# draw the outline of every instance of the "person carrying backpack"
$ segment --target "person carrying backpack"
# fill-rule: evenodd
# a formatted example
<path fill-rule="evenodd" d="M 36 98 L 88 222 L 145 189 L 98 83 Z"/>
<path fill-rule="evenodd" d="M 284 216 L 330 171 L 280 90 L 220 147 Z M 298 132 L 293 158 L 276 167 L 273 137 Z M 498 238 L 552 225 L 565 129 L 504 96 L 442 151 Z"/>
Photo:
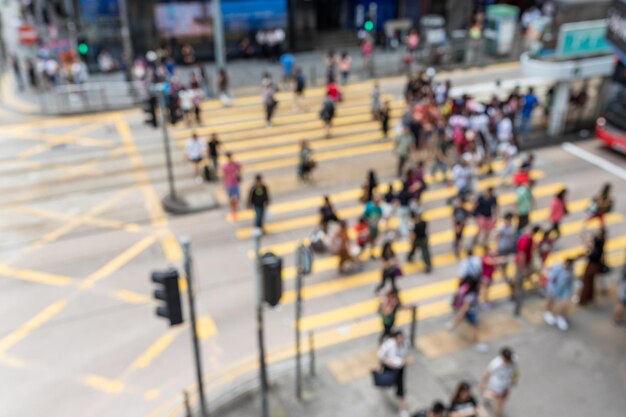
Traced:
<path fill-rule="evenodd" d="M 452 306 L 456 314 L 449 325 L 450 330 L 454 330 L 465 320 L 471 328 L 471 335 L 474 349 L 482 353 L 488 351 L 488 345 L 479 342 L 478 317 L 480 278 L 477 279 L 468 274 L 466 277 L 462 278 L 458 289 L 453 298 Z"/>
<path fill-rule="evenodd" d="M 332 98 L 330 92 L 328 92 L 325 99 L 323 103 L 322 109 L 320 112 L 320 118 L 324 123 L 326 131 L 326 138 L 331 138 L 331 133 L 332 121 L 334 117 L 335 113 L 335 102 Z"/>

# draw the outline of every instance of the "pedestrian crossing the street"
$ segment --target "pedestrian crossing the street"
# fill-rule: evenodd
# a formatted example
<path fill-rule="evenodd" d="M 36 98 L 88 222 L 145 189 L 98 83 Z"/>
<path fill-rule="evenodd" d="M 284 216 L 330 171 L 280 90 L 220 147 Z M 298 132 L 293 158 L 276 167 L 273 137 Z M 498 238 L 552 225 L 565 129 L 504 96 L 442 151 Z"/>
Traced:
<path fill-rule="evenodd" d="M 306 111 L 292 109 L 292 95 L 286 91 L 277 95 L 280 104 L 272 128 L 266 127 L 260 97 L 236 98 L 231 108 L 222 108 L 218 101 L 203 104 L 204 125 L 194 128 L 186 127 L 175 130 L 173 136 L 181 146 L 193 131 L 202 136 L 217 133 L 221 142 L 221 153 L 232 152 L 247 178 L 260 172 L 269 183 L 272 199 L 267 211 L 261 251 L 283 257 L 283 291 L 281 305 L 289 306 L 297 301 L 295 251 L 301 243 L 307 244 L 311 235 L 320 225 L 320 208 L 325 194 L 335 207 L 337 216 L 348 221 L 348 235 L 352 242 L 357 237 L 352 225 L 363 213 L 363 186 L 348 173 L 360 169 L 362 179 L 368 169 L 384 167 L 381 179 L 389 180 L 389 173 L 394 172 L 395 161 L 393 140 L 383 138 L 380 123 L 372 118 L 370 92 L 373 83 L 357 83 L 344 88 L 345 102 L 339 103 L 332 129 L 332 137 L 328 139 L 318 113 L 323 96 L 323 88 L 307 92 Z M 404 261 L 412 246 L 408 237 L 399 235 L 400 221 L 396 212 L 383 221 L 376 248 L 362 252 L 356 265 L 345 275 L 338 275 L 339 257 L 329 252 L 315 255 L 311 275 L 306 277 L 301 294 L 304 305 L 304 315 L 299 328 L 304 331 L 315 331 L 316 347 L 322 348 L 380 332 L 382 327 L 378 313 L 380 299 L 372 292 L 381 279 L 381 266 L 379 260 L 382 243 L 389 236 L 393 236 L 395 252 L 400 260 L 403 276 L 397 280 L 404 306 L 419 305 L 419 320 L 451 316 L 450 298 L 459 286 L 458 259 L 453 250 L 455 235 L 452 225 L 453 208 L 448 202 L 458 194 L 447 177 L 426 175 L 427 190 L 421 196 L 422 217 L 429 223 L 429 242 L 433 271 L 426 274 L 423 261 Z M 599 228 L 598 220 L 586 221 L 593 191 L 573 188 L 568 199 L 568 216 L 561 225 L 561 238 L 546 263 L 547 267 L 570 256 L 578 256 L 587 251 L 580 237 Z M 572 188 L 564 176 L 555 175 L 549 163 L 538 163 L 529 173 L 535 184 L 532 191 L 535 202 L 530 215 L 530 222 L 545 227 L 550 224 L 550 199 L 564 188 Z M 294 193 L 272 188 L 272 182 L 295 176 L 301 140 L 308 140 L 319 170 L 331 170 L 338 181 L 333 185 L 298 184 Z M 516 212 L 516 189 L 504 184 L 501 174 L 507 164 L 498 158 L 492 165 L 493 174 L 489 174 L 486 167 L 480 167 L 474 186 L 475 191 L 467 206 L 469 210 L 478 194 L 493 186 L 496 190 L 500 220 L 507 211 Z M 606 246 L 607 264 L 615 266 L 624 264 L 623 251 L 626 246 L 626 232 L 622 213 L 609 213 L 604 220 L 610 231 Z M 236 217 L 225 216 L 232 226 L 234 237 L 244 245 L 253 238 L 255 211 L 242 206 Z M 400 92 L 402 83 L 396 80 L 394 85 L 384 86 L 384 101 L 389 100 L 391 105 L 390 138 L 395 136 L 394 128 L 406 106 Z M 476 85 L 455 87 L 458 93 L 469 93 L 484 102 L 492 97 L 494 83 L 489 82 Z M 490 292 L 491 300 L 504 303 L 511 292 L 499 271 Z M 543 95 L 548 87 L 537 80 L 509 81 L 506 87 L 533 85 L 539 96 Z M 473 220 L 468 221 L 462 245 L 470 245 L 479 228 Z M 390 183 L 397 194 L 403 182 L 393 179 L 379 183 L 376 193 L 382 196 Z M 403 310 L 399 313 L 395 324 L 401 326 L 411 321 L 410 311 Z M 515 267 L 509 262 L 507 276 L 515 275 Z M 430 155 L 426 160 L 426 172 L 431 168 Z M 580 261 L 576 268 L 579 276 L 584 265 Z M 248 251 L 248 257 L 252 263 L 256 254 Z M 540 123 L 540 116 L 536 111 L 534 122 Z M 241 195 L 246 196 L 247 189 L 244 185 Z M 331 224 L 330 236 L 336 226 Z"/>

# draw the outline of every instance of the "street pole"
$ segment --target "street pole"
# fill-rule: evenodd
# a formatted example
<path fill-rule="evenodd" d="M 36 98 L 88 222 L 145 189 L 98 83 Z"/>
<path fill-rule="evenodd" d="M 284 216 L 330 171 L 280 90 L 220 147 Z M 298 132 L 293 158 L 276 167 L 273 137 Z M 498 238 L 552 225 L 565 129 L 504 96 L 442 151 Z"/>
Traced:
<path fill-rule="evenodd" d="M 297 296 L 296 300 L 295 317 L 295 336 L 296 358 L 296 395 L 298 400 L 302 401 L 302 382 L 301 359 L 301 335 L 300 324 L 302 311 L 302 291 L 303 269 L 302 263 L 304 246 L 301 243 L 298 247 L 296 254 L 296 266 L 297 270 L 296 283 L 296 292 Z"/>
<path fill-rule="evenodd" d="M 119 7 L 119 11 L 121 30 L 121 36 L 122 40 L 123 52 L 127 60 L 128 60 L 127 65 L 130 69 L 130 65 L 132 65 L 133 55 L 133 50 L 131 38 L 130 34 L 128 13 L 127 0 L 118 0 Z"/>
<path fill-rule="evenodd" d="M 261 247 L 262 229 L 256 227 L 253 231 L 255 259 L 256 261 L 257 303 L 256 320 L 257 318 L 257 330 L 259 353 L 259 373 L 261 385 L 261 405 L 262 417 L 269 417 L 268 397 L 267 399 L 268 386 L 265 357 L 264 336 L 263 309 L 263 303 L 264 301 L 260 251 Z"/>
<path fill-rule="evenodd" d="M 221 5 L 221 0 L 212 0 L 213 10 L 213 31 L 214 45 L 215 61 L 218 69 L 224 69 L 226 62 L 224 40 L 224 32 L 223 19 Z"/>
<path fill-rule="evenodd" d="M 516 272 L 515 283 L 515 299 L 514 312 L 514 316 L 519 317 L 522 311 L 525 294 L 524 281 L 524 274 L 519 270 Z M 517 266 L 518 269 L 521 267 Z"/>
<path fill-rule="evenodd" d="M 190 238 L 185 236 L 180 238 L 180 243 L 182 247 L 184 255 L 184 266 L 187 283 L 188 299 L 192 333 L 192 342 L 194 350 L 196 372 L 198 389 L 199 393 L 201 410 L 201 417 L 208 417 L 208 413 L 202 376 L 202 370 L 201 355 L 197 332 L 196 317 L 194 293 L 193 276 L 192 257 L 190 247 Z"/>
<path fill-rule="evenodd" d="M 67 22 L 68 38 L 70 46 L 70 50 L 76 54 L 77 48 L 77 27 L 76 23 L 77 19 L 73 0 L 65 0 L 65 10 L 67 14 L 66 18 Z"/>
<path fill-rule="evenodd" d="M 168 178 L 169 194 L 168 198 L 172 201 L 178 200 L 176 195 L 174 179 L 172 160 L 170 146 L 170 142 L 169 133 L 167 127 L 167 119 L 165 111 L 165 100 L 164 93 L 161 89 L 158 93 L 159 95 L 159 105 L 161 109 L 161 121 L 165 153 L 167 174 Z"/>

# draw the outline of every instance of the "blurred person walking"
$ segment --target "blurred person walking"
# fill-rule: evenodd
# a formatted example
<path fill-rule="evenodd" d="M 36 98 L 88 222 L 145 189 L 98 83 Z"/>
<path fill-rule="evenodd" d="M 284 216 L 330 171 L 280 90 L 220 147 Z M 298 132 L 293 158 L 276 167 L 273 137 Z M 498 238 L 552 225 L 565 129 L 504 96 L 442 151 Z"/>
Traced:
<path fill-rule="evenodd" d="M 327 139 L 331 137 L 332 122 L 335 115 L 335 102 L 332 98 L 330 92 L 328 92 L 324 101 L 322 108 L 320 112 L 320 118 L 324 123 L 326 134 L 325 136 Z"/>
<path fill-rule="evenodd" d="M 230 203 L 230 214 L 232 220 L 236 220 L 240 196 L 240 186 L 242 171 L 241 165 L 235 161 L 231 152 L 227 152 L 226 155 L 227 161 L 222 168 L 222 175 L 225 187 Z"/>
<path fill-rule="evenodd" d="M 573 295 L 575 278 L 574 273 L 574 258 L 567 258 L 564 262 L 553 265 L 547 277 L 546 294 L 547 299 L 545 311 L 543 315 L 544 320 L 548 325 L 552 326 L 556 325 L 561 331 L 565 331 L 569 328 L 569 324 L 567 320 L 568 313 Z"/>
<path fill-rule="evenodd" d="M 401 331 L 397 331 L 392 334 L 392 337 L 388 339 L 383 343 L 378 352 L 378 358 L 383 368 L 383 372 L 388 373 L 393 373 L 395 377 L 394 385 L 396 386 L 396 395 L 398 402 L 398 406 L 400 413 L 400 417 L 409 417 L 405 400 L 405 382 L 404 373 L 405 367 L 410 350 L 409 344 Z"/>
<path fill-rule="evenodd" d="M 482 377 L 480 385 L 480 389 L 484 396 L 489 402 L 492 405 L 495 417 L 502 417 L 504 406 L 510 394 L 510 391 L 517 385 L 519 378 L 519 371 L 515 361 L 513 351 L 506 347 L 501 350 L 499 355 L 490 362 Z"/>
<path fill-rule="evenodd" d="M 255 175 L 255 181 L 249 192 L 248 203 L 248 207 L 254 209 L 255 215 L 255 226 L 263 231 L 264 231 L 264 223 L 266 211 L 270 203 L 269 191 L 260 174 Z"/>

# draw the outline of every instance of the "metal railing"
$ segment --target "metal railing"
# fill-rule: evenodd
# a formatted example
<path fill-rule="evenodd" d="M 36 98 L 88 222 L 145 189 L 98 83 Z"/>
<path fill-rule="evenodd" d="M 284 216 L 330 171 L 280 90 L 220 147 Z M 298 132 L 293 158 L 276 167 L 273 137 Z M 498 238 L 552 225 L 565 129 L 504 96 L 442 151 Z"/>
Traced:
<path fill-rule="evenodd" d="M 105 82 L 89 82 L 82 84 L 71 84 L 55 86 L 47 90 L 41 91 L 38 95 L 42 113 L 63 115 L 126 109 L 137 105 L 147 98 L 148 93 L 145 84 L 141 81 L 107 81 Z"/>

